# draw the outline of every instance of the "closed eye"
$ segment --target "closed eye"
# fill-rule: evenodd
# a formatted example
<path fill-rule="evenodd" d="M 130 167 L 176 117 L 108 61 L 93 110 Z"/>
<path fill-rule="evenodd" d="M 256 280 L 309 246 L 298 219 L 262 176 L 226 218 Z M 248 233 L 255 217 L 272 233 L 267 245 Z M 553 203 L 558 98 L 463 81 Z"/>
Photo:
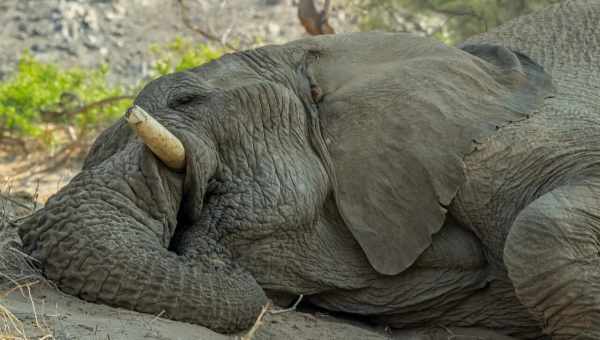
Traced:
<path fill-rule="evenodd" d="M 202 103 L 206 96 L 198 93 L 194 93 L 178 91 L 168 98 L 167 105 L 170 108 L 176 110 L 187 111 L 193 107 Z"/>

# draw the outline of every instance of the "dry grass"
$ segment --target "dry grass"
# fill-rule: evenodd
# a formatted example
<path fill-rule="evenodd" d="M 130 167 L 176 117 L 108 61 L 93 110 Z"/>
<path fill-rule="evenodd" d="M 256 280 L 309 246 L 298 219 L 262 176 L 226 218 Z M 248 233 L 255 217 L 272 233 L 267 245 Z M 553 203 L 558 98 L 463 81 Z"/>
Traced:
<path fill-rule="evenodd" d="M 9 230 L 8 224 L 10 220 L 28 212 L 35 207 L 22 203 L 28 201 L 12 195 L 12 186 L 10 182 L 0 187 L 0 340 L 26 340 L 31 339 L 44 340 L 55 339 L 51 331 L 39 315 L 33 298 L 31 294 L 31 286 L 36 284 L 40 281 L 34 280 L 39 276 L 30 264 L 28 256 L 20 251 L 18 236 L 14 231 Z M 7 307 L 3 303 L 9 295 L 17 291 L 31 303 L 31 311 L 34 319 L 32 332 L 34 336 L 27 333 L 28 325 L 22 321 Z"/>
<path fill-rule="evenodd" d="M 11 228 L 10 221 L 30 213 L 36 209 L 35 197 L 37 196 L 37 192 L 34 193 L 34 197 L 20 194 L 13 194 L 10 182 L 0 187 L 0 292 L 8 287 L 18 287 L 23 284 L 39 279 L 39 275 L 31 264 L 33 259 L 21 251 L 21 241 L 16 230 Z"/>
<path fill-rule="evenodd" d="M 31 286 L 37 284 L 37 282 L 32 282 L 30 283 L 17 286 L 6 292 L 0 295 L 0 340 L 27 340 L 31 339 L 42 340 L 49 340 L 54 339 L 53 333 L 46 323 L 44 318 L 38 314 L 36 305 L 31 294 Z M 6 307 L 1 302 L 10 294 L 17 290 L 30 301 L 32 314 L 34 318 L 32 333 L 36 334 L 33 336 L 28 334 L 24 322 L 20 320 Z"/>

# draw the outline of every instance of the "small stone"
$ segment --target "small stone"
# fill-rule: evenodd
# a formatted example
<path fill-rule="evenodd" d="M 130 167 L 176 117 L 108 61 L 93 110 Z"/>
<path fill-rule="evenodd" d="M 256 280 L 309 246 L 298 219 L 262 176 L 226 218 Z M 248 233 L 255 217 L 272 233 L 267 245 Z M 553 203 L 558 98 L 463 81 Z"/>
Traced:
<path fill-rule="evenodd" d="M 27 25 L 23 22 L 22 22 L 17 25 L 17 29 L 21 32 L 27 32 Z"/>
<path fill-rule="evenodd" d="M 47 49 L 40 45 L 41 44 L 34 43 L 30 48 L 32 52 L 36 53 L 40 53 L 45 51 Z"/>
<path fill-rule="evenodd" d="M 95 11 L 91 10 L 87 10 L 85 15 L 83 19 L 84 26 L 86 26 L 90 29 L 94 31 L 98 31 L 99 30 L 98 17 Z"/>
<path fill-rule="evenodd" d="M 281 27 L 277 24 L 270 22 L 267 26 L 267 33 L 273 36 L 277 36 L 279 35 L 281 31 Z"/>

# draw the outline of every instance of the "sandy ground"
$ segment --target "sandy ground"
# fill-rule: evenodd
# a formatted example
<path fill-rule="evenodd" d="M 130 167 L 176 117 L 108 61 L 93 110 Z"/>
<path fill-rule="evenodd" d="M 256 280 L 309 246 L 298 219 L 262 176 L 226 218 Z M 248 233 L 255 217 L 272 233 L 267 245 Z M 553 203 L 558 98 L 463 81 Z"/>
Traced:
<path fill-rule="evenodd" d="M 23 328 L 29 339 L 84 340 L 128 340 L 149 339 L 172 340 L 349 340 L 507 340 L 515 339 L 480 330 L 453 329 L 438 327 L 427 330 L 389 332 L 319 313 L 290 312 L 279 314 L 272 314 L 267 312 L 252 336 L 248 332 L 232 335 L 221 335 L 201 326 L 164 319 L 157 316 L 90 303 L 62 293 L 46 284 L 36 284 L 30 291 L 26 289 L 16 290 L 5 296 L 0 293 L 0 304 L 12 312 L 23 324 Z M 0 340 L 11 339 L 2 335 L 2 322 L 0 317 Z"/>
<path fill-rule="evenodd" d="M 71 158 L 64 160 L 60 156 L 53 156 L 44 151 L 27 152 L 21 149 L 12 149 L 8 150 L 0 150 L 0 192 L 25 192 L 32 196 L 36 201 L 42 202 L 46 202 L 49 196 L 55 193 L 66 184 L 67 184 L 74 175 L 78 173 L 82 165 L 82 159 L 78 158 Z"/>
<path fill-rule="evenodd" d="M 241 334 L 230 336 L 222 335 L 200 326 L 168 320 L 155 316 L 86 302 L 65 294 L 45 284 L 37 284 L 31 288 L 30 292 L 26 289 L 16 290 L 4 297 L 0 296 L 0 304 L 7 308 L 23 323 L 25 332 L 30 339 L 38 339 L 49 334 L 56 339 L 106 340 L 169 339 L 186 340 L 190 339 L 215 340 L 240 339 L 247 334 Z M 392 339 L 391 335 L 350 324 L 327 315 L 292 312 L 281 314 L 271 314 L 267 312 L 252 339 L 258 340 L 277 339 L 338 339 L 343 340 L 360 339 L 369 340 Z M 0 330 L 0 340 L 4 338 Z"/>

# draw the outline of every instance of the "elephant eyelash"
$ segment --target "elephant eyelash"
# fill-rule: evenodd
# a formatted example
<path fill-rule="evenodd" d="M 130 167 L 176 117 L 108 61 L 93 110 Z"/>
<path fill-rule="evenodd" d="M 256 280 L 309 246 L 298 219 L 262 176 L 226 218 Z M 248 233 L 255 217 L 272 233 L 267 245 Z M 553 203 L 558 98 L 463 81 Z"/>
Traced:
<path fill-rule="evenodd" d="M 168 96 L 167 103 L 167 107 L 174 109 L 180 109 L 183 107 L 187 107 L 199 104 L 203 102 L 207 96 L 203 93 L 199 91 L 186 91 L 182 92 L 178 91 Z"/>
<path fill-rule="evenodd" d="M 195 102 L 197 102 L 199 98 L 196 94 L 187 94 L 179 96 L 169 101 L 168 106 L 169 107 L 174 109 L 178 107 L 185 106 L 192 104 Z"/>

